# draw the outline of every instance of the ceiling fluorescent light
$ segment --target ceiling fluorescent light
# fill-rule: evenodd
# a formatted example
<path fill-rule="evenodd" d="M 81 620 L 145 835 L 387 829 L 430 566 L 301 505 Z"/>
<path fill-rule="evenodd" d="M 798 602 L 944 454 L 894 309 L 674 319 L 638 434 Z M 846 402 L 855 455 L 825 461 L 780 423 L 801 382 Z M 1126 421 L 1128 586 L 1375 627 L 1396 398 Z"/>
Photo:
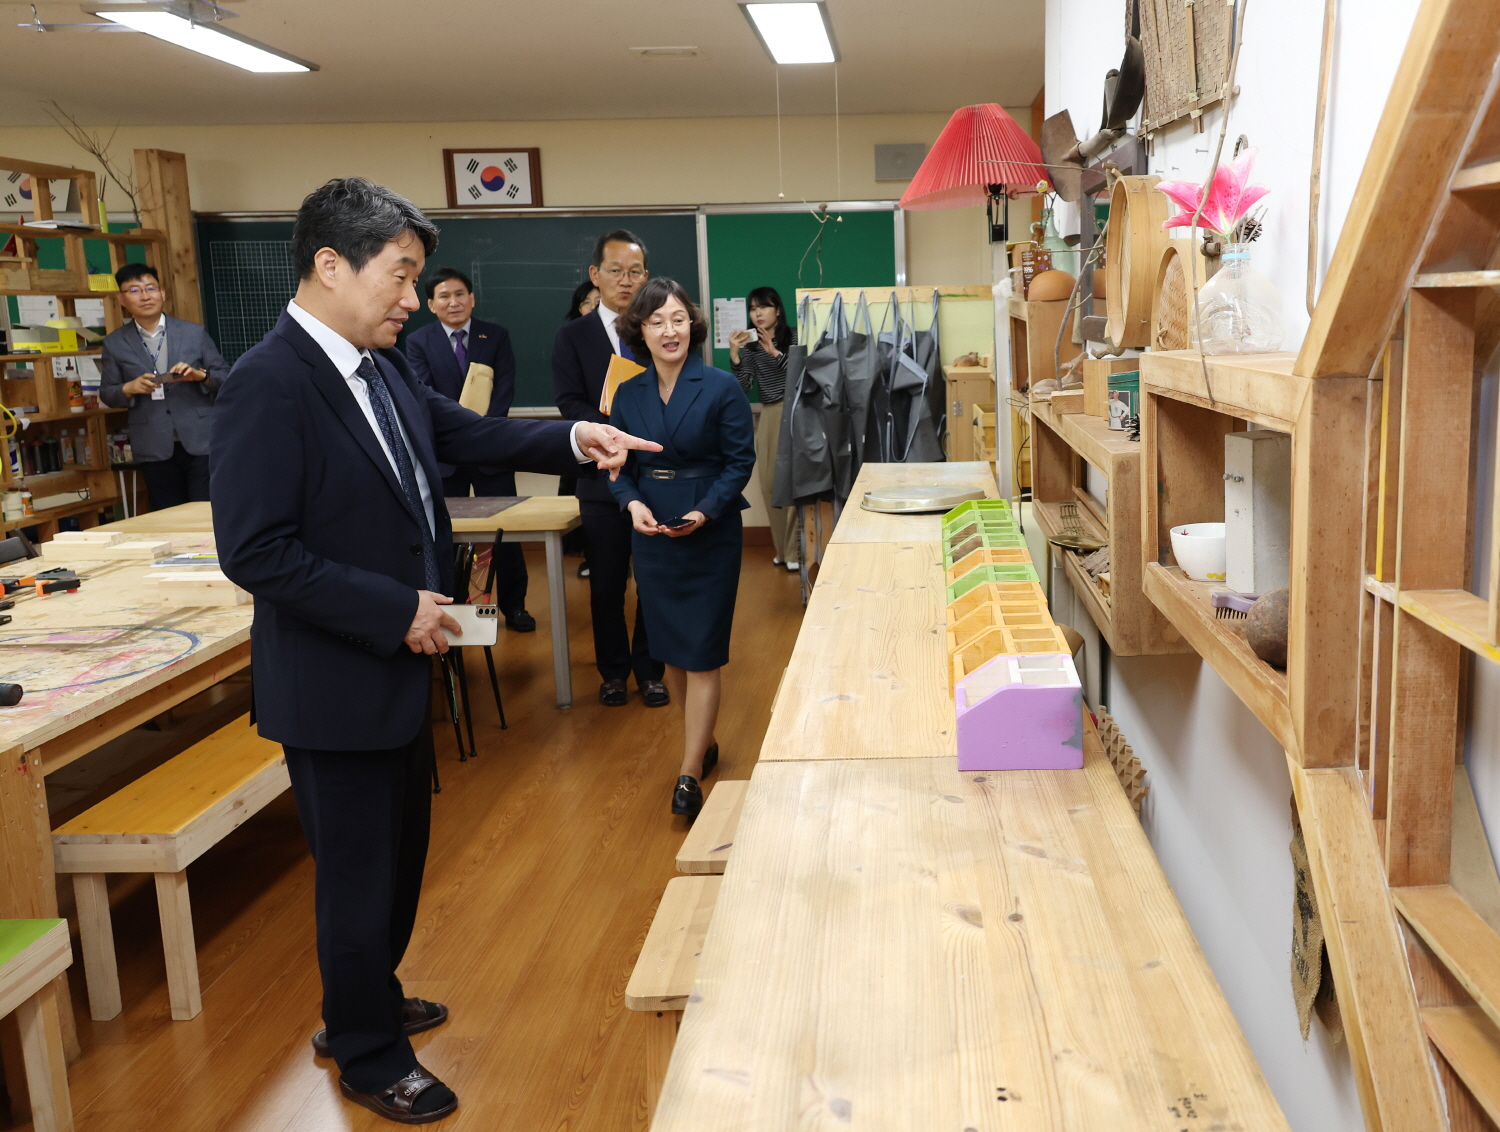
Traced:
<path fill-rule="evenodd" d="M 316 65 L 275 50 L 211 23 L 198 22 L 161 10 L 125 11 L 105 10 L 93 14 L 173 44 L 255 73 L 304 72 L 318 70 Z"/>
<path fill-rule="evenodd" d="M 778 0 L 767 2 L 739 0 L 740 6 L 767 52 L 777 64 L 836 63 L 839 59 L 825 3 Z"/>

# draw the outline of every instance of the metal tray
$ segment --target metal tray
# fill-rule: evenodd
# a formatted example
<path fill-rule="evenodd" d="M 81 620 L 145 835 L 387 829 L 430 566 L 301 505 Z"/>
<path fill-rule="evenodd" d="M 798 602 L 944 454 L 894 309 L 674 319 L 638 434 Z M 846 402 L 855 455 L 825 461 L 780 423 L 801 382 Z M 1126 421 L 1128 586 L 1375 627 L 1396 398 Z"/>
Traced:
<path fill-rule="evenodd" d="M 890 487 L 865 493 L 860 505 L 865 510 L 890 514 L 936 512 L 945 512 L 966 501 L 986 498 L 985 491 L 977 488 L 964 489 L 946 485 L 908 485 Z"/>

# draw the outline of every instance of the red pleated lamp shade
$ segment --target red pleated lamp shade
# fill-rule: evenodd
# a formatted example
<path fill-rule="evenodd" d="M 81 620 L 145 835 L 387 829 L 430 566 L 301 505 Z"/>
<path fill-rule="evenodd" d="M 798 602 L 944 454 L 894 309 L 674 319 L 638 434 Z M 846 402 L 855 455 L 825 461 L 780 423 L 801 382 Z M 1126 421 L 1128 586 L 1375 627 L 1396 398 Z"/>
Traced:
<path fill-rule="evenodd" d="M 900 201 L 901 208 L 916 210 L 965 207 L 985 204 L 988 198 L 987 186 L 1001 184 L 1015 192 L 1035 192 L 1038 181 L 1049 181 L 1039 147 L 999 104 L 979 104 L 961 108 L 954 113 L 923 162 Z"/>

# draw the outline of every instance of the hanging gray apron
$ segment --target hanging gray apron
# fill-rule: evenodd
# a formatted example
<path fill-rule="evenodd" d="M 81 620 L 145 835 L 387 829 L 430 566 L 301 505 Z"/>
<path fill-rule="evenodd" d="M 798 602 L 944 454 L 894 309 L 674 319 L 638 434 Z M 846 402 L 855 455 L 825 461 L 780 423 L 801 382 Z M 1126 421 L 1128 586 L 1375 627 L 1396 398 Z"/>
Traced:
<path fill-rule="evenodd" d="M 862 290 L 854 316 L 846 331 L 842 351 L 844 440 L 835 452 L 835 493 L 839 500 L 847 500 L 863 463 L 867 458 L 871 398 L 875 390 L 878 349 L 870 318 L 866 294 Z"/>
<path fill-rule="evenodd" d="M 777 472 L 773 487 L 772 506 L 794 506 L 831 497 L 833 488 L 833 464 L 825 427 L 825 404 L 829 391 L 837 387 L 838 346 L 830 332 L 835 324 L 832 320 L 812 349 L 789 353 L 787 388 L 784 405 Z M 811 314 L 809 302 L 805 299 L 799 314 L 799 335 Z M 842 323 L 842 313 L 840 305 L 837 312 Z M 794 364 L 797 372 L 793 383 Z"/>

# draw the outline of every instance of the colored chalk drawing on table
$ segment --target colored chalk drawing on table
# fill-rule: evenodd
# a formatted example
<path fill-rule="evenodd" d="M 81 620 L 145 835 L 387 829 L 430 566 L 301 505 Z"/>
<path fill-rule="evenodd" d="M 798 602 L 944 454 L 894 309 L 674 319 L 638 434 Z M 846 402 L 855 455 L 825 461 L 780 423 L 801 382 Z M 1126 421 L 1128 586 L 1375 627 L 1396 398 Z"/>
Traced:
<path fill-rule="evenodd" d="M 0 648 L 6 653 L 5 681 L 22 684 L 28 695 L 76 691 L 138 676 L 173 664 L 194 652 L 201 644 L 200 636 L 187 630 L 145 626 L 110 626 L 52 630 L 29 627 L 19 633 L 0 632 Z M 50 684 L 60 671 L 68 673 L 66 683 Z M 76 667 L 96 652 L 99 659 L 83 668 Z"/>

